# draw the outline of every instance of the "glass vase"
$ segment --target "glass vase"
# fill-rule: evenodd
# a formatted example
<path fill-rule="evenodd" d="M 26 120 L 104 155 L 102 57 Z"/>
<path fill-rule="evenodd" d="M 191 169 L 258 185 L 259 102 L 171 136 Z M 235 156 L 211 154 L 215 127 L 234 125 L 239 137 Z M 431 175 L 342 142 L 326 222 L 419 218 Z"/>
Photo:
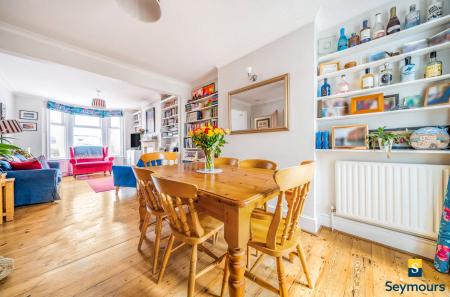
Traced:
<path fill-rule="evenodd" d="M 205 157 L 205 171 L 213 172 L 214 170 L 214 161 L 215 155 L 213 150 L 206 150 L 204 151 Z"/>

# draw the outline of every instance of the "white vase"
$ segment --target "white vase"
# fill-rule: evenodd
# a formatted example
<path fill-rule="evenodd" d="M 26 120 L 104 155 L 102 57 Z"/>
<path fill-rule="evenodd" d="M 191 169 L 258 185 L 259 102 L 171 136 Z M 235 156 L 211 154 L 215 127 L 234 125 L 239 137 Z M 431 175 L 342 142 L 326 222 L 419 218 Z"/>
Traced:
<path fill-rule="evenodd" d="M 382 139 L 378 139 L 378 143 L 381 151 L 382 150 L 388 152 L 390 152 L 392 149 L 393 143 L 393 139 L 392 139 L 387 142 L 383 142 Z"/>

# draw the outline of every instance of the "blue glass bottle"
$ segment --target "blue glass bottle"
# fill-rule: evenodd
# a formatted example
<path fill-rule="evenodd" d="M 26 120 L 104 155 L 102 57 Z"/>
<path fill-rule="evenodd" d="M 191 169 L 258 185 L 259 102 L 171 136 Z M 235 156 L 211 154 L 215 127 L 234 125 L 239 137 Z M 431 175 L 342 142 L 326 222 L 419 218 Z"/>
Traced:
<path fill-rule="evenodd" d="M 321 97 L 328 96 L 332 95 L 331 94 L 331 87 L 329 83 L 328 85 L 327 78 L 326 79 L 325 77 L 324 82 L 321 87 L 320 92 Z"/>
<path fill-rule="evenodd" d="M 340 51 L 344 50 L 348 48 L 348 39 L 345 35 L 345 30 L 346 29 L 342 28 L 340 30 L 340 37 L 339 37 L 337 50 Z"/>
<path fill-rule="evenodd" d="M 321 148 L 324 149 L 329 149 L 329 131 L 323 131 L 322 134 L 322 139 Z"/>

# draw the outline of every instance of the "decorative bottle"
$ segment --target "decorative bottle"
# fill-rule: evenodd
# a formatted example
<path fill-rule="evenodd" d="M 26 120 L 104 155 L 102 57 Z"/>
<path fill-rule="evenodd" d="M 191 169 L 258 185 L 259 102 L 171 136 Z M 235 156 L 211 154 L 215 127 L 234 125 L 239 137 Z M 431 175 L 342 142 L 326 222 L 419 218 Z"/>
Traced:
<path fill-rule="evenodd" d="M 379 85 L 382 86 L 390 85 L 391 84 L 393 79 L 392 72 L 392 67 L 390 63 L 385 63 L 385 64 L 380 66 L 379 71 Z"/>
<path fill-rule="evenodd" d="M 352 33 L 350 38 L 349 41 L 349 47 L 353 47 L 359 44 L 360 44 L 360 40 L 359 36 L 355 33 Z"/>
<path fill-rule="evenodd" d="M 343 74 L 340 79 L 339 83 L 337 85 L 337 93 L 344 93 L 349 91 L 350 87 L 349 83 L 346 80 L 346 76 Z"/>
<path fill-rule="evenodd" d="M 390 9 L 390 17 L 386 30 L 386 34 L 389 35 L 400 31 L 401 30 L 399 18 L 396 16 L 396 8 L 395 6 Z"/>
<path fill-rule="evenodd" d="M 348 48 L 348 39 L 345 35 L 345 30 L 346 29 L 342 28 L 340 30 L 340 36 L 338 42 L 338 46 L 337 50 L 340 51 L 344 50 Z"/>
<path fill-rule="evenodd" d="M 326 78 L 325 77 L 324 82 L 321 87 L 321 97 L 330 96 L 331 94 L 331 87 L 329 83 L 328 85 L 328 79 Z"/>
<path fill-rule="evenodd" d="M 382 15 L 379 13 L 378 12 L 375 16 L 375 24 L 373 30 L 373 37 L 371 38 L 376 39 L 385 36 L 386 33 L 385 30 L 382 19 Z"/>
<path fill-rule="evenodd" d="M 418 10 L 416 10 L 416 6 L 415 4 L 411 4 L 409 9 L 409 13 L 406 15 L 405 20 L 405 29 L 407 29 L 416 26 L 420 24 L 420 11 Z"/>
<path fill-rule="evenodd" d="M 368 24 L 368 20 L 364 20 L 363 23 L 363 27 L 360 32 L 360 42 L 361 44 L 366 42 L 371 41 L 371 30 Z"/>
<path fill-rule="evenodd" d="M 426 66 L 425 73 L 425 78 L 428 78 L 442 75 L 442 61 L 438 61 L 436 57 L 436 53 L 435 51 L 430 53 L 430 59 Z"/>
<path fill-rule="evenodd" d="M 443 13 L 443 1 L 439 0 L 432 0 L 431 4 L 429 6 L 428 4 L 427 13 L 427 21 L 442 17 Z"/>
<path fill-rule="evenodd" d="M 416 65 L 411 63 L 411 57 L 409 56 L 405 58 L 405 64 L 401 69 L 401 82 L 411 81 L 415 80 L 416 69 Z"/>
<path fill-rule="evenodd" d="M 361 77 L 361 88 L 364 89 L 373 88 L 375 85 L 375 79 L 374 75 L 370 73 L 370 68 L 366 68 L 365 70 L 365 74 Z"/>

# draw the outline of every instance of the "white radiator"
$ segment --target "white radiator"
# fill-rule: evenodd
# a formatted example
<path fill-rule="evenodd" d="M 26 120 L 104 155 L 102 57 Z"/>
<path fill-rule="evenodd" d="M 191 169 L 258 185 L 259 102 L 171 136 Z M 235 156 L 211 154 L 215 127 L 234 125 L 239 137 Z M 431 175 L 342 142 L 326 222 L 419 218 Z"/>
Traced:
<path fill-rule="evenodd" d="M 446 183 L 444 179 L 448 174 L 450 166 L 438 165 L 408 164 L 337 161 L 335 171 L 336 209 L 336 215 L 358 221 L 428 238 L 437 238 L 441 211 Z"/>

